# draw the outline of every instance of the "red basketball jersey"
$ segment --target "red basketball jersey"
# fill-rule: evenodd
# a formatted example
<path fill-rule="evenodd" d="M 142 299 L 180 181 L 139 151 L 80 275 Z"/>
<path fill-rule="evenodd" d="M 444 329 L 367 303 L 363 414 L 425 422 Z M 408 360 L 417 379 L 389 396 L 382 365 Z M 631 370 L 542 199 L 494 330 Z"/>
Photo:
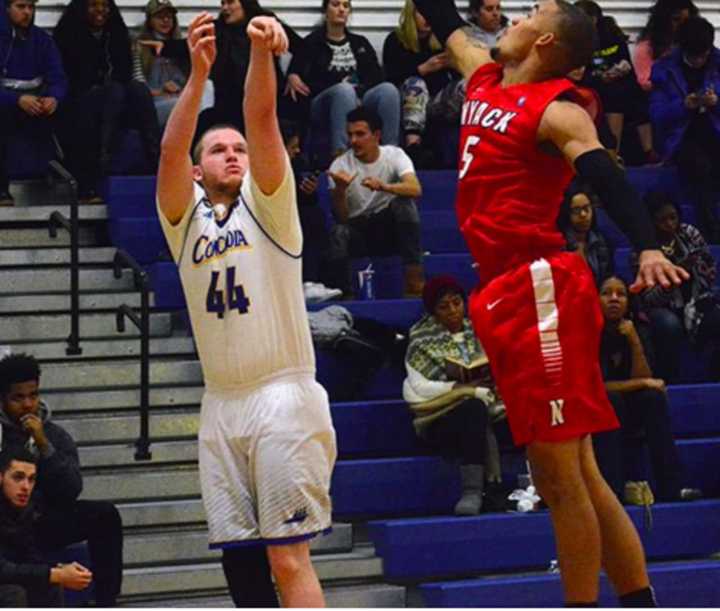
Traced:
<path fill-rule="evenodd" d="M 560 96 L 575 93 L 575 86 L 565 78 L 502 87 L 503 67 L 496 63 L 490 63 L 478 69 L 468 82 L 466 98 L 462 111 L 458 189 L 456 207 L 460 228 L 479 269 L 482 284 L 510 269 L 560 251 L 566 242 L 555 225 L 565 189 L 575 172 L 564 158 L 540 151 L 537 141 L 537 131 L 544 112 L 549 104 Z"/>

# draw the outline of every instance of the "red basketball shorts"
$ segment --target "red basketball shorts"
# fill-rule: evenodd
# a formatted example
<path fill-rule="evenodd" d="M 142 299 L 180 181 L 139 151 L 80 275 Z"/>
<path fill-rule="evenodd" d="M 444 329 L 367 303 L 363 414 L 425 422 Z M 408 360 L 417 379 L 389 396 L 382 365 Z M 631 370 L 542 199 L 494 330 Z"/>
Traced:
<path fill-rule="evenodd" d="M 506 406 L 509 423 L 516 445 L 526 445 L 534 441 L 557 442 L 576 438 L 590 433 L 618 428 L 619 424 L 606 393 L 599 364 L 599 351 L 603 320 L 593 276 L 584 260 L 576 254 L 565 252 L 521 266 L 496 278 L 480 291 L 473 292 L 470 299 L 470 315 L 477 334 L 488 355 L 498 390 Z"/>

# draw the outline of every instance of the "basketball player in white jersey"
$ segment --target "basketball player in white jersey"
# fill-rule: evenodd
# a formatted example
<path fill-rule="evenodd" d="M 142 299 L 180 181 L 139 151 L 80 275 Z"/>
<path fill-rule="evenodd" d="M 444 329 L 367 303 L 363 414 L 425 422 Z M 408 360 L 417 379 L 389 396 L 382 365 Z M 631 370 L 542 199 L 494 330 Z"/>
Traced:
<path fill-rule="evenodd" d="M 232 127 L 216 126 L 207 130 L 189 156 L 204 87 L 216 55 L 213 18 L 205 12 L 191 21 L 188 36 L 192 65 L 190 77 L 168 121 L 162 145 L 157 194 L 161 223 L 181 277 L 205 380 L 199 436 L 200 477 L 211 547 L 223 549 L 223 566 L 236 606 L 268 607 L 278 605 L 270 574 L 274 577 L 283 606 L 324 607 L 323 594 L 310 560 L 309 539 L 331 527 L 330 477 L 337 453 L 326 392 L 315 380 L 315 360 L 303 296 L 301 274 L 302 239 L 296 206 L 294 178 L 276 119 L 277 87 L 273 57 L 287 51 L 288 41 L 279 23 L 272 17 L 255 17 L 248 25 L 251 53 L 244 104 L 246 138 Z"/>

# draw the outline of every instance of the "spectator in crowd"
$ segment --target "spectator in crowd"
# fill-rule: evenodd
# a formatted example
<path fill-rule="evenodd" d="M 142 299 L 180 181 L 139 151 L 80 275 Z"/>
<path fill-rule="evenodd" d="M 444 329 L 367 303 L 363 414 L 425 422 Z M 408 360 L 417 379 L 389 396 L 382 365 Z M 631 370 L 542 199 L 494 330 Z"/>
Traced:
<path fill-rule="evenodd" d="M 617 276 L 610 276 L 600 286 L 600 301 L 605 323 L 601 341 L 600 362 L 609 397 L 621 424 L 621 429 L 593 435 L 593 443 L 598 464 L 606 480 L 619 498 L 623 499 L 625 485 L 631 465 L 628 458 L 643 433 L 649 452 L 652 473 L 656 483 L 656 496 L 662 501 L 694 500 L 703 496 L 699 490 L 683 487 L 683 470 L 672 434 L 668 400 L 664 381 L 653 376 L 652 364 L 653 358 L 652 345 L 647 331 L 633 319 L 630 304 L 630 294 L 627 284 Z"/>
<path fill-rule="evenodd" d="M 159 157 L 159 141 L 160 133 L 157 116 L 150 91 L 146 85 L 133 79 L 133 62 L 131 44 L 128 30 L 114 0 L 72 0 L 65 9 L 54 31 L 54 37 L 60 51 L 70 87 L 67 103 L 62 116 L 63 145 L 66 151 L 70 168 L 77 180 L 81 199 L 91 202 L 99 201 L 95 190 L 99 179 L 108 174 L 112 153 L 116 147 L 121 125 L 128 123 L 138 128 L 146 154 L 146 172 L 155 173 Z"/>
<path fill-rule="evenodd" d="M 637 79 L 640 86 L 646 91 L 650 91 L 653 86 L 651 79 L 652 66 L 655 62 L 670 53 L 675 42 L 675 36 L 678 29 L 689 17 L 698 15 L 698 10 L 692 0 L 656 0 L 655 4 L 651 7 L 648 21 L 643 29 L 635 46 L 633 61 Z"/>
<path fill-rule="evenodd" d="M 7 172 L 7 159 L 9 139 L 18 134 L 35 139 L 47 138 L 52 129 L 53 121 L 58 105 L 67 94 L 67 83 L 59 53 L 51 37 L 42 29 L 34 25 L 35 0 L 8 0 L 0 10 L 6 20 L 0 27 L 0 206 L 14 205 L 9 190 L 9 178 Z"/>
<path fill-rule="evenodd" d="M 324 277 L 324 266 L 326 262 L 329 242 L 325 210 L 318 204 L 319 170 L 310 171 L 308 161 L 301 155 L 300 136 L 297 124 L 283 120 L 280 125 L 284 143 L 293 169 L 300 222 L 303 235 L 302 272 L 305 299 L 307 303 L 316 303 L 342 296 L 342 290 L 326 287 L 321 281 Z"/>
<path fill-rule="evenodd" d="M 145 22 L 135 41 L 134 52 L 134 80 L 146 83 L 152 94 L 160 126 L 164 126 L 189 76 L 190 60 L 186 41 L 182 37 L 177 18 L 177 10 L 170 0 L 149 0 L 145 8 Z M 212 81 L 208 81 L 204 92 L 201 109 L 212 107 L 214 100 Z"/>
<path fill-rule="evenodd" d="M 34 497 L 40 517 L 35 525 L 38 545 L 43 552 L 61 549 L 72 543 L 87 540 L 94 573 L 96 604 L 101 607 L 115 607 L 122 580 L 122 549 L 123 539 L 121 518 L 115 506 L 109 502 L 76 500 L 83 488 L 77 448 L 73 439 L 63 428 L 51 421 L 49 409 L 41 400 L 39 387 L 40 369 L 34 357 L 22 354 L 7 356 L 0 361 L 0 429 L 3 451 L 23 448 L 35 455 L 37 462 L 37 484 Z"/>
<path fill-rule="evenodd" d="M 681 346 L 686 337 L 700 349 L 709 344 L 713 346 L 711 373 L 714 379 L 720 379 L 720 350 L 714 346 L 720 346 L 720 308 L 714 293 L 716 273 L 715 261 L 699 230 L 690 224 L 681 223 L 676 205 L 665 193 L 651 192 L 646 195 L 645 201 L 653 217 L 657 238 L 666 257 L 689 272 L 691 278 L 681 286 L 667 290 L 658 285 L 641 293 L 641 302 L 650 319 L 655 343 L 658 349 L 657 370 L 659 375 L 670 383 L 677 382 L 680 362 Z M 637 269 L 637 257 L 633 254 L 633 269 Z"/>
<path fill-rule="evenodd" d="M 304 44 L 299 53 L 295 55 L 288 69 L 288 83 L 287 92 L 293 99 L 306 98 L 310 101 L 310 115 L 313 128 L 328 124 L 332 156 L 341 155 L 348 147 L 345 121 L 348 113 L 362 103 L 373 110 L 383 119 L 382 140 L 384 144 L 399 145 L 400 113 L 400 94 L 392 83 L 386 82 L 373 47 L 367 38 L 353 33 L 347 27 L 352 10 L 351 0 L 322 0 L 323 22 L 304 39 Z"/>
<path fill-rule="evenodd" d="M 649 117 L 647 95 L 638 85 L 632 64 L 626 36 L 619 27 L 614 18 L 604 15 L 598 3 L 592 0 L 578 0 L 575 4 L 583 10 L 593 21 L 597 35 L 592 61 L 585 73 L 584 84 L 594 89 L 600 97 L 607 122 L 616 142 L 616 153 L 620 150 L 624 125 L 626 121 L 636 128 L 646 162 L 654 163 L 660 160 L 653 149 L 652 130 Z"/>
<path fill-rule="evenodd" d="M 485 481 L 498 483 L 500 479 L 499 453 L 490 421 L 505 413 L 503 407 L 494 392 L 485 381 L 459 382 L 448 375 L 446 358 L 450 357 L 469 364 L 485 354 L 465 313 L 465 291 L 452 276 L 438 276 L 428 281 L 423 290 L 424 316 L 410 328 L 408 349 L 405 361 L 407 376 L 403 385 L 403 396 L 413 413 L 413 423 L 417 435 L 445 457 L 461 460 L 462 496 L 455 506 L 456 515 L 477 515 L 482 507 Z"/>
<path fill-rule="evenodd" d="M 595 209 L 599 204 L 599 199 L 590 186 L 576 179 L 570 185 L 566 193 L 558 218 L 558 227 L 565 237 L 568 251 L 575 251 L 587 262 L 593 273 L 597 285 L 613 271 L 614 262 L 612 249 L 598 229 Z"/>
<path fill-rule="evenodd" d="M 31 607 L 62 607 L 62 587 L 74 590 L 84 590 L 92 581 L 92 573 L 77 562 L 53 567 L 44 560 L 35 543 L 34 527 L 37 516 L 31 498 L 37 479 L 37 466 L 35 457 L 25 449 L 17 448 L 0 452 L 0 607 L 26 608 Z"/>
<path fill-rule="evenodd" d="M 214 84 L 214 108 L 203 110 L 198 121 L 197 136 L 201 135 L 208 128 L 217 124 L 229 124 L 244 132 L 243 102 L 245 95 L 245 83 L 250 61 L 250 41 L 246 32 L 248 23 L 256 16 L 269 16 L 276 17 L 274 13 L 262 7 L 257 0 L 221 0 L 221 12 L 215 24 L 217 55 L 210 77 Z M 289 41 L 289 51 L 295 56 L 299 54 L 302 46 L 302 39 L 288 24 L 281 23 Z M 282 91 L 284 79 L 278 58 L 274 58 L 278 85 L 278 92 Z M 283 106 L 279 104 L 279 113 L 282 117 L 287 114 Z"/>
<path fill-rule="evenodd" d="M 509 24 L 509 19 L 501 13 L 501 0 L 470 0 L 469 5 L 470 21 L 475 27 L 472 36 L 490 48 L 496 47 L 498 40 L 506 30 Z"/>
<path fill-rule="evenodd" d="M 714 46 L 715 31 L 713 25 L 701 17 L 691 17 L 679 30 L 677 36 L 678 47 L 668 56 L 655 64 L 652 74 L 651 113 L 653 123 L 664 143 L 663 158 L 676 160 L 682 176 L 693 189 L 696 200 L 701 229 L 707 238 L 714 242 L 720 241 L 720 226 L 714 210 L 720 185 L 720 174 L 717 170 L 717 161 L 720 157 L 720 105 L 717 100 L 720 89 L 720 50 Z"/>
<path fill-rule="evenodd" d="M 388 80 L 400 90 L 402 101 L 402 124 L 405 140 L 405 150 L 416 165 L 427 165 L 428 150 L 421 147 L 428 119 L 458 115 L 460 107 L 450 108 L 449 101 L 463 97 L 454 93 L 459 87 L 463 87 L 460 75 L 449 67 L 449 59 L 424 18 L 416 9 L 412 0 L 406 0 L 400 18 L 398 27 L 386 37 L 383 49 L 383 64 Z"/>
<path fill-rule="evenodd" d="M 399 254 L 402 258 L 405 272 L 404 292 L 409 296 L 420 296 L 423 284 L 422 252 L 420 242 L 420 219 L 414 199 L 420 197 L 422 190 L 412 162 L 403 150 L 393 145 L 380 145 L 382 125 L 380 117 L 369 108 L 360 107 L 347 114 L 347 131 L 351 149 L 335 159 L 328 171 L 333 213 L 337 224 L 331 228 L 329 262 L 332 267 L 332 285 L 341 288 L 346 295 L 351 295 L 350 256 L 385 255 Z"/>

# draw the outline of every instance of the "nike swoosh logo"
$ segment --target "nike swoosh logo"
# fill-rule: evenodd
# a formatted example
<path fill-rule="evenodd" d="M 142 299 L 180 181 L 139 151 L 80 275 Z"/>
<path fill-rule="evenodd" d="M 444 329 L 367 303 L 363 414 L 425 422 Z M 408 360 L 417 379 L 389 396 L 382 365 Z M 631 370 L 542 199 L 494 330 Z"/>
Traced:
<path fill-rule="evenodd" d="M 496 307 L 503 299 L 501 298 L 491 303 L 487 304 L 487 310 L 490 311 Z"/>

